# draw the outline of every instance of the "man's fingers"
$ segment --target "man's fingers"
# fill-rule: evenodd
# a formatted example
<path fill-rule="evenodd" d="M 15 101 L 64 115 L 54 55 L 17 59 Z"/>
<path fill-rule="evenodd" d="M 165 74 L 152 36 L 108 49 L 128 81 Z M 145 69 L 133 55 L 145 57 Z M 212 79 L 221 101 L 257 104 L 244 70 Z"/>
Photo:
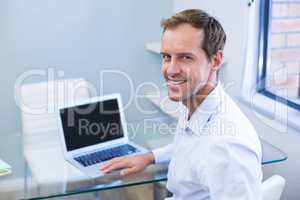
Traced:
<path fill-rule="evenodd" d="M 133 173 L 135 173 L 135 168 L 133 167 L 129 168 L 124 169 L 120 172 L 121 176 L 125 176 L 129 175 Z"/>
<path fill-rule="evenodd" d="M 126 163 L 122 162 L 116 162 L 112 164 L 106 168 L 102 170 L 104 173 L 108 173 L 109 172 L 117 169 L 124 168 L 126 167 Z"/>
<path fill-rule="evenodd" d="M 120 162 L 122 160 L 121 157 L 117 157 L 115 158 L 114 158 L 108 161 L 101 166 L 100 170 L 104 170 L 112 165 L 117 162 Z"/>
<path fill-rule="evenodd" d="M 109 166 L 102 170 L 104 173 L 107 173 L 114 170 L 124 168 L 129 167 L 129 163 L 124 161 L 118 161 L 120 162 L 115 162 L 113 163 Z"/>

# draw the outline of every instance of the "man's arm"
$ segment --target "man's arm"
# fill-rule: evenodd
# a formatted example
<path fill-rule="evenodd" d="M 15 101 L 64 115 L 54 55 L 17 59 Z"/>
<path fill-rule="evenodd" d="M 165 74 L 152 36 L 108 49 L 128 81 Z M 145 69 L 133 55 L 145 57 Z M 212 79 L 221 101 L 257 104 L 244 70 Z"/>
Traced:
<path fill-rule="evenodd" d="M 252 149 L 247 147 L 247 146 L 237 142 L 224 142 L 212 146 L 208 156 L 207 165 L 203 173 L 209 187 L 210 194 L 211 200 L 243 200 L 254 199 L 259 200 L 262 198 L 261 183 L 262 179 L 261 166 L 259 155 Z"/>
<path fill-rule="evenodd" d="M 161 163 L 165 163 L 170 161 L 173 151 L 174 144 L 172 143 L 170 144 L 169 144 L 161 148 L 154 149 L 152 152 L 153 152 L 155 163 L 159 164 Z"/>
<path fill-rule="evenodd" d="M 117 157 L 112 159 L 108 161 L 101 167 L 101 171 L 105 173 L 111 172 L 111 171 L 119 169 L 122 169 L 120 173 L 123 176 L 139 172 L 143 170 L 149 165 L 155 163 L 161 163 L 169 161 L 170 159 L 171 154 L 173 150 L 173 144 L 170 144 L 166 146 L 158 149 L 152 150 L 154 151 L 145 154 L 139 155 L 129 156 Z"/>

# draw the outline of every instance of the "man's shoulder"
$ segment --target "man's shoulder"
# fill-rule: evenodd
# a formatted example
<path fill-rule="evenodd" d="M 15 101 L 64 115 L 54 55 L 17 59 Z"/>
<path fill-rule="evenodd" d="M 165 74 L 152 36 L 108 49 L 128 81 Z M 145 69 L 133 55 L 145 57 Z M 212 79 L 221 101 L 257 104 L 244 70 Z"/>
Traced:
<path fill-rule="evenodd" d="M 240 109 L 238 106 L 232 99 L 229 95 L 225 94 L 225 95 L 220 105 L 220 109 L 210 124 L 210 132 L 214 132 L 215 137 L 212 141 L 211 145 L 227 145 L 228 147 L 233 146 L 238 146 L 242 148 L 246 148 L 253 151 L 261 157 L 261 146 L 258 134 L 256 130 L 250 121 L 246 116 Z"/>

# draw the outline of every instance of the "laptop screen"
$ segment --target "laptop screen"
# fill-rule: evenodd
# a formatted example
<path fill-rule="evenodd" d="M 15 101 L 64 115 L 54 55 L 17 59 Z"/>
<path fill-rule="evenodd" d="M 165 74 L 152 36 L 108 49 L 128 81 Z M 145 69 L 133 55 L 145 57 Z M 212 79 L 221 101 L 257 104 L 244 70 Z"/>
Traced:
<path fill-rule="evenodd" d="M 98 102 L 86 104 L 68 108 L 60 109 L 60 113 L 67 151 L 70 151 L 89 146 L 109 141 L 123 137 L 123 132 L 120 115 L 118 101 L 117 99 L 112 99 L 108 100 Z"/>

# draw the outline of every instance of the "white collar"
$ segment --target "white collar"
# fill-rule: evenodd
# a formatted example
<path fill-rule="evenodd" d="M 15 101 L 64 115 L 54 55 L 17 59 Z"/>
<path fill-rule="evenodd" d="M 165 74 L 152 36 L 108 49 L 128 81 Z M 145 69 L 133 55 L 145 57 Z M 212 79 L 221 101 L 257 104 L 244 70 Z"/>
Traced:
<path fill-rule="evenodd" d="M 189 128 L 193 131 L 192 132 L 197 134 L 204 126 L 209 121 L 210 121 L 213 115 L 214 114 L 219 112 L 219 105 L 222 100 L 224 93 L 223 88 L 220 82 L 218 82 L 216 87 L 211 91 L 201 104 L 200 104 L 192 115 L 189 121 L 188 118 L 189 111 L 184 105 L 184 110 L 180 117 L 179 118 L 178 123 L 179 127 L 183 129 Z"/>

